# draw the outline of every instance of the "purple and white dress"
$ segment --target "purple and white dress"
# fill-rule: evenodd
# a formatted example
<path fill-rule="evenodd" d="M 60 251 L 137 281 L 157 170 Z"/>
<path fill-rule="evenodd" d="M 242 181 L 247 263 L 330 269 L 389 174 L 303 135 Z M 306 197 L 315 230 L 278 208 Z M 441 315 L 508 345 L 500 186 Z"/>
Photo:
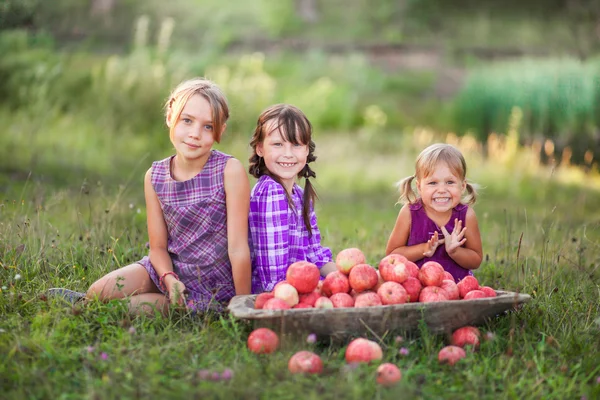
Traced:
<path fill-rule="evenodd" d="M 426 243 L 437 230 L 439 237 L 444 238 L 442 230 L 435 222 L 428 217 L 421 201 L 419 201 L 409 206 L 411 214 L 411 226 L 407 246 L 411 246 Z M 435 261 L 441 264 L 445 270 L 452 274 L 456 283 L 468 275 L 473 275 L 471 271 L 462 267 L 452 259 L 446 250 L 443 244 L 437 247 L 432 257 L 425 257 L 415 262 L 420 268 L 426 261 Z M 469 206 L 465 204 L 459 204 L 452 210 L 452 214 L 448 223 L 444 226 L 448 232 L 452 232 L 454 228 L 456 218 L 462 222 L 462 226 L 466 228 L 466 216 Z"/>
<path fill-rule="evenodd" d="M 173 179 L 171 172 L 171 161 L 174 156 L 153 163 L 151 171 L 151 183 L 158 197 L 168 232 L 167 248 L 173 264 L 173 269 L 187 288 L 187 301 L 190 308 L 198 310 L 222 310 L 222 304 L 229 301 L 235 294 L 231 265 L 228 254 L 227 233 L 227 221 L 224 182 L 224 169 L 231 156 L 213 149 L 208 160 L 200 173 L 190 180 L 180 182 Z M 162 293 L 166 293 L 159 285 L 159 277 L 152 265 L 148 255 L 138 262 L 145 267 L 152 280 Z"/>
<path fill-rule="evenodd" d="M 249 220 L 250 242 L 252 257 L 252 293 L 259 293 L 272 290 L 276 283 L 285 279 L 287 270 L 292 263 L 305 260 L 313 263 L 320 268 L 327 263 L 332 261 L 332 254 L 329 248 L 321 246 L 321 236 L 317 224 L 317 219 L 312 204 L 310 210 L 310 221 L 312 234 L 310 238 L 302 217 L 303 189 L 295 183 L 291 195 L 295 209 L 290 208 L 284 188 L 269 176 L 264 175 L 260 177 L 253 189 L 251 194 Z"/>

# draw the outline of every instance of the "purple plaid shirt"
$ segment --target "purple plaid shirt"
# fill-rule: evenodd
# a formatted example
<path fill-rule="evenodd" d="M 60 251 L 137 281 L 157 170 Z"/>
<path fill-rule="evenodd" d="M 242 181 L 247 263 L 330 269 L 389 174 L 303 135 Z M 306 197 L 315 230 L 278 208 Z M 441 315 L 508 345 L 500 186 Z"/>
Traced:
<path fill-rule="evenodd" d="M 159 200 L 168 232 L 168 251 L 173 263 L 173 268 L 188 291 L 188 306 L 195 309 L 222 309 L 221 303 L 227 303 L 235 294 L 231 266 L 228 254 L 226 205 L 224 183 L 224 169 L 231 156 L 213 149 L 207 162 L 199 174 L 187 181 L 175 181 L 171 176 L 171 157 L 152 163 L 151 182 Z M 148 256 L 137 262 L 145 267 L 155 285 L 166 294 L 159 284 L 159 278 Z"/>
<path fill-rule="evenodd" d="M 252 190 L 250 205 L 249 222 L 253 269 L 252 276 L 252 293 L 260 293 L 266 291 L 271 291 L 276 283 L 285 279 L 287 269 L 293 262 L 305 260 L 314 263 L 320 268 L 332 260 L 332 254 L 329 248 L 321 246 L 321 237 L 317 224 L 317 218 L 312 206 L 310 210 L 310 219 L 312 234 L 310 238 L 302 217 L 303 189 L 295 184 L 291 195 L 296 210 L 290 209 L 284 188 L 270 177 L 265 175 L 260 178 Z"/>

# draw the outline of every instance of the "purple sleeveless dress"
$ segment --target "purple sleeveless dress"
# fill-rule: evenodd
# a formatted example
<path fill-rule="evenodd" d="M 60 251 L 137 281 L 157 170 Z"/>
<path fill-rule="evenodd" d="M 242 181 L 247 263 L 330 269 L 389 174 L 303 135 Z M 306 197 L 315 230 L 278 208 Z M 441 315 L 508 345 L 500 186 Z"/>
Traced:
<path fill-rule="evenodd" d="M 169 167 L 174 156 L 152 163 L 151 182 L 159 200 L 167 227 L 168 235 L 167 248 L 172 260 L 174 271 L 187 288 L 187 301 L 190 308 L 201 311 L 210 309 L 219 311 L 223 309 L 223 303 L 228 302 L 235 294 L 230 260 L 228 255 L 224 177 L 224 169 L 231 156 L 212 149 L 211 154 L 201 172 L 192 179 L 181 182 L 173 180 Z M 159 285 L 159 277 L 151 263 L 148 255 L 138 262 L 145 267 L 155 285 L 166 294 Z"/>
<path fill-rule="evenodd" d="M 411 214 L 411 227 L 407 246 L 412 246 L 427 242 L 437 230 L 439 237 L 444 238 L 443 234 L 441 230 L 427 215 L 420 199 L 418 202 L 410 205 L 409 207 Z M 415 262 L 420 268 L 426 261 L 435 261 L 441 264 L 445 270 L 452 274 L 456 282 L 469 275 L 473 275 L 471 271 L 460 266 L 449 256 L 443 244 L 438 246 L 432 257 L 425 257 Z M 452 214 L 450 220 L 445 226 L 447 231 L 451 233 L 454 228 L 454 221 L 457 217 L 465 228 L 466 224 L 466 214 L 469 206 L 465 204 L 459 204 L 452 210 Z"/>

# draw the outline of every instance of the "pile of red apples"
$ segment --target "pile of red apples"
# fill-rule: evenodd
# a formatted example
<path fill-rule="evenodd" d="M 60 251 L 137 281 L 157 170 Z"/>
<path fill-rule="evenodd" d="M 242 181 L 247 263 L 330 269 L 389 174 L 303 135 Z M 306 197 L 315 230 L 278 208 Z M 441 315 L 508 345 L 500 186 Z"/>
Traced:
<path fill-rule="evenodd" d="M 495 290 L 488 286 L 481 286 L 475 277 L 469 275 L 457 283 L 449 272 L 445 271 L 442 265 L 434 261 L 425 262 L 420 268 L 402 255 L 390 254 L 380 261 L 377 269 L 367 263 L 363 252 L 357 248 L 347 248 L 338 253 L 336 260 L 337 271 L 330 273 L 321 281 L 319 269 L 315 264 L 305 261 L 299 261 L 290 265 L 286 274 L 286 280 L 277 283 L 272 292 L 259 293 L 255 302 L 255 309 L 279 310 L 305 308 L 329 309 L 334 308 L 382 306 L 418 302 L 422 303 L 455 300 L 466 300 L 496 296 Z"/>

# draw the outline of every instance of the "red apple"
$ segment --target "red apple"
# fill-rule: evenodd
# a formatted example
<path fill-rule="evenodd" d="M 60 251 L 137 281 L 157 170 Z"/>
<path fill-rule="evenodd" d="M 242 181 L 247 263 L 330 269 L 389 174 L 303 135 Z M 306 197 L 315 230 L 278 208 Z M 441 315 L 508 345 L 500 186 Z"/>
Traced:
<path fill-rule="evenodd" d="M 456 282 L 453 276 L 450 272 L 446 271 L 444 271 L 444 280 L 451 280 L 456 283 Z"/>
<path fill-rule="evenodd" d="M 354 266 L 351 270 L 349 274 L 349 283 L 351 288 L 358 292 L 360 292 L 374 288 L 377 285 L 378 279 L 376 270 L 371 266 L 367 264 L 359 264 Z"/>
<path fill-rule="evenodd" d="M 293 355 L 290 359 L 288 363 L 288 367 L 289 371 L 293 374 L 301 373 L 310 374 L 318 374 L 322 372 L 323 368 L 323 364 L 321 358 L 317 355 L 309 351 L 299 351 Z"/>
<path fill-rule="evenodd" d="M 390 387 L 394 385 L 401 380 L 402 375 L 400 370 L 395 364 L 389 363 L 385 363 L 380 365 L 377 369 L 377 373 L 376 382 L 381 385 L 385 387 Z"/>
<path fill-rule="evenodd" d="M 410 275 L 410 272 L 406 265 L 409 261 L 404 256 L 397 254 L 390 254 L 382 259 L 379 264 L 379 269 L 383 279 L 386 281 L 394 281 L 398 283 L 402 283 L 407 280 Z"/>
<path fill-rule="evenodd" d="M 254 305 L 255 309 L 261 309 L 265 306 L 264 305 L 268 300 L 273 298 L 274 296 L 272 292 L 266 292 L 258 294 L 255 300 L 255 304 Z"/>
<path fill-rule="evenodd" d="M 307 294 L 300 294 L 299 297 L 299 302 L 302 303 L 308 304 L 314 306 L 315 301 L 320 297 L 321 297 L 321 293 L 316 289 L 315 290 Z"/>
<path fill-rule="evenodd" d="M 377 273 L 378 281 L 374 288 L 372 289 L 375 291 L 377 291 L 381 285 L 385 282 L 382 277 L 379 270 L 377 270 L 376 273 Z"/>
<path fill-rule="evenodd" d="M 444 279 L 440 287 L 446 291 L 448 296 L 449 301 L 450 300 L 457 300 L 460 298 L 459 294 L 459 290 L 457 284 L 452 280 L 448 279 Z"/>
<path fill-rule="evenodd" d="M 449 300 L 447 294 L 445 290 L 438 286 L 425 286 L 421 291 L 419 297 L 419 302 L 427 303 L 428 302 L 434 302 L 445 301 Z"/>
<path fill-rule="evenodd" d="M 292 307 L 292 309 L 301 309 L 310 308 L 314 308 L 313 305 L 308 304 L 300 302 L 301 303 L 299 303 Z"/>
<path fill-rule="evenodd" d="M 366 261 L 364 254 L 360 249 L 356 248 L 348 248 L 341 251 L 337 254 L 335 261 L 337 269 L 346 275 L 348 275 L 354 266 L 360 264 L 364 264 Z"/>
<path fill-rule="evenodd" d="M 402 283 L 402 285 L 410 297 L 410 302 L 418 302 L 420 293 L 422 289 L 422 284 L 418 279 L 413 277 L 409 277 L 406 281 Z"/>
<path fill-rule="evenodd" d="M 275 298 L 283 299 L 291 308 L 299 302 L 299 298 L 298 293 L 295 287 L 288 283 L 279 283 L 275 288 L 273 293 Z"/>
<path fill-rule="evenodd" d="M 381 306 L 382 304 L 381 298 L 374 292 L 370 291 L 366 291 L 359 294 L 355 299 L 354 307 L 357 308 L 376 306 Z"/>
<path fill-rule="evenodd" d="M 472 290 L 476 290 L 479 289 L 479 284 L 477 280 L 474 276 L 467 276 L 457 283 L 459 289 L 459 293 L 461 298 L 464 298 L 465 295 Z"/>
<path fill-rule="evenodd" d="M 333 309 L 334 307 L 333 303 L 332 302 L 329 298 L 325 297 L 320 297 L 315 301 L 314 308 L 323 309 Z"/>
<path fill-rule="evenodd" d="M 486 298 L 487 296 L 485 292 L 480 290 L 472 290 L 465 295 L 463 299 L 466 300 L 482 298 Z"/>
<path fill-rule="evenodd" d="M 320 278 L 320 272 L 318 268 L 315 264 L 305 261 L 299 261 L 290 265 L 286 273 L 286 279 L 300 294 L 312 292 L 317 286 Z"/>
<path fill-rule="evenodd" d="M 337 293 L 348 293 L 350 290 L 350 286 L 349 282 L 348 277 L 339 271 L 335 271 L 330 273 L 325 277 L 322 289 L 323 294 L 327 296 Z"/>
<path fill-rule="evenodd" d="M 247 343 L 249 350 L 256 354 L 266 354 L 274 352 L 277 348 L 279 344 L 279 340 L 277 334 L 273 331 L 267 328 L 259 328 L 250 333 L 248 338 Z"/>
<path fill-rule="evenodd" d="M 488 286 L 484 286 L 479 288 L 479 290 L 483 291 L 486 295 L 486 297 L 497 297 L 497 295 L 496 291 L 492 288 Z"/>
<path fill-rule="evenodd" d="M 273 298 L 266 301 L 263 307 L 263 309 L 268 310 L 282 310 L 289 309 L 291 308 L 289 304 L 283 300 L 278 298 Z"/>
<path fill-rule="evenodd" d="M 355 300 L 349 294 L 345 293 L 337 293 L 335 294 L 334 294 L 329 298 L 335 308 L 343 308 L 354 307 Z"/>
<path fill-rule="evenodd" d="M 438 262 L 432 261 L 428 261 L 423 264 L 419 272 L 418 278 L 424 286 L 440 286 L 444 278 L 444 270 L 442 266 Z"/>
<path fill-rule="evenodd" d="M 369 363 L 369 362 L 382 359 L 383 355 L 382 349 L 376 342 L 363 338 L 358 338 L 353 340 L 349 343 L 345 353 L 345 358 L 347 363 Z"/>
<path fill-rule="evenodd" d="M 399 304 L 403 304 L 410 301 L 410 297 L 404 288 L 400 283 L 390 281 L 383 283 L 377 292 L 377 294 L 380 298 L 383 305 Z"/>
<path fill-rule="evenodd" d="M 466 357 L 466 353 L 464 349 L 458 346 L 450 345 L 442 348 L 438 354 L 438 360 L 440 364 L 446 363 L 452 366 L 461 359 Z"/>
<path fill-rule="evenodd" d="M 479 346 L 481 334 L 477 328 L 472 326 L 465 326 L 454 331 L 452 335 L 451 344 L 455 346 L 464 347 L 468 345 L 472 346 L 476 348 Z"/>
<path fill-rule="evenodd" d="M 413 262 L 409 260 L 408 259 L 405 263 L 407 270 L 408 270 L 411 277 L 416 278 L 418 279 L 419 267 Z"/>

